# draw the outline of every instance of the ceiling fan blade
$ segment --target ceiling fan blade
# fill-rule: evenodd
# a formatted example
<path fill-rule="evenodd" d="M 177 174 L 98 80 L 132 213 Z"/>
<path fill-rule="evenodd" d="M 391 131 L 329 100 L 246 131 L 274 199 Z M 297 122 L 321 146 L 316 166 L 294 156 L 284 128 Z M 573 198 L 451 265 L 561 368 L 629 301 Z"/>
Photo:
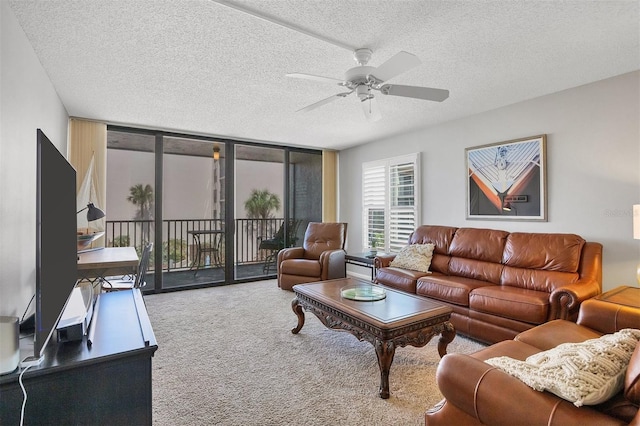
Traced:
<path fill-rule="evenodd" d="M 389 84 L 385 84 L 379 89 L 383 94 L 387 95 L 407 97 L 433 101 L 441 102 L 449 97 L 449 91 L 444 89 L 440 89 L 424 87 Z"/>
<path fill-rule="evenodd" d="M 290 73 L 285 75 L 288 77 L 298 78 L 316 81 L 325 82 L 342 85 L 344 82 L 344 80 L 337 79 L 329 77 L 320 76 L 302 73 Z"/>
<path fill-rule="evenodd" d="M 366 118 L 370 122 L 374 122 L 380 120 L 382 117 L 378 105 L 377 101 L 375 97 L 371 97 L 371 98 L 361 101 L 362 108 Z"/>
<path fill-rule="evenodd" d="M 418 57 L 410 53 L 404 51 L 400 51 L 377 68 L 373 74 L 377 79 L 384 82 L 422 63 Z"/>
<path fill-rule="evenodd" d="M 307 112 L 315 109 L 323 105 L 327 104 L 336 100 L 341 97 L 343 98 L 352 93 L 352 91 L 349 92 L 339 93 L 314 103 L 298 110 L 295 112 Z"/>

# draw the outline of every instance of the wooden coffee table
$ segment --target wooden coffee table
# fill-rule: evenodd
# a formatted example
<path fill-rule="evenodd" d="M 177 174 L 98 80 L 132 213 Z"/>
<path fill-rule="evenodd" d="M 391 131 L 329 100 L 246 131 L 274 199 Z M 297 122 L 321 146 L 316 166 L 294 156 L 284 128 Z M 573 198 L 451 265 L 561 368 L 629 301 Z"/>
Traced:
<path fill-rule="evenodd" d="M 386 298 L 378 301 L 355 301 L 341 297 L 341 288 L 356 284 L 366 285 L 370 282 L 354 278 L 345 278 L 292 286 L 297 297 L 292 301 L 292 308 L 298 319 L 298 325 L 291 332 L 297 334 L 304 325 L 305 318 L 304 311 L 312 312 L 327 328 L 348 331 L 361 341 L 368 341 L 375 347 L 380 373 L 379 396 L 384 399 L 389 398 L 389 373 L 396 347 L 404 347 L 410 345 L 416 347 L 423 347 L 436 335 L 440 335 L 438 350 L 440 357 L 446 355 L 446 347 L 455 337 L 455 329 L 449 321 L 452 309 L 443 305 L 419 296 L 409 294 L 386 287 Z"/>

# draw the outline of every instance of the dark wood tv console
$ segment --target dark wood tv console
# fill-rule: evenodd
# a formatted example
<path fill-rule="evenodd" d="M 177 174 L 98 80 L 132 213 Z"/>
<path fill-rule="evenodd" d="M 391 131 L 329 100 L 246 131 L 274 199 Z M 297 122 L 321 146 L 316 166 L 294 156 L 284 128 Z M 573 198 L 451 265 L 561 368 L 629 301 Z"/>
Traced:
<path fill-rule="evenodd" d="M 82 341 L 61 343 L 53 341 L 48 344 L 43 363 L 26 371 L 23 378 L 28 397 L 25 410 L 24 424 L 73 424 L 110 425 L 119 424 L 152 425 L 152 368 L 151 359 L 158 347 L 140 291 L 136 289 L 100 294 L 99 308 L 93 341 L 89 346 L 86 335 Z M 19 425 L 23 395 L 18 382 L 19 371 L 0 377 L 0 425 Z"/>

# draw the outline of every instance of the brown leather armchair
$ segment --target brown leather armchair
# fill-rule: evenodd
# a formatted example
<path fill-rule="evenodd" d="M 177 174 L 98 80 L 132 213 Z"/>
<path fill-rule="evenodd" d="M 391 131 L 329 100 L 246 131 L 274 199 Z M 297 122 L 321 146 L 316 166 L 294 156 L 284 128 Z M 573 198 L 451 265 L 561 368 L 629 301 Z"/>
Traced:
<path fill-rule="evenodd" d="M 345 277 L 345 253 L 344 248 L 346 240 L 347 223 L 328 223 L 310 222 L 305 233 L 302 247 L 285 248 L 278 253 L 277 262 L 277 279 L 279 288 L 291 291 L 293 286 L 297 284 Z"/>

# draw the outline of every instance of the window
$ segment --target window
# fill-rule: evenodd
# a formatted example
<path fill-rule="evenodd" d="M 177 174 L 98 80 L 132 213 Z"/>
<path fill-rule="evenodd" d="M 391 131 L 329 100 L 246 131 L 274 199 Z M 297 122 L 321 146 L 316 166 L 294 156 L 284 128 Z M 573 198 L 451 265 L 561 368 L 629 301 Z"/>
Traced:
<path fill-rule="evenodd" d="M 379 250 L 396 252 L 406 245 L 410 234 L 415 230 L 419 215 L 420 198 L 419 183 L 419 152 L 411 155 L 365 163 L 363 165 L 363 247 L 372 247 L 374 243 Z"/>

